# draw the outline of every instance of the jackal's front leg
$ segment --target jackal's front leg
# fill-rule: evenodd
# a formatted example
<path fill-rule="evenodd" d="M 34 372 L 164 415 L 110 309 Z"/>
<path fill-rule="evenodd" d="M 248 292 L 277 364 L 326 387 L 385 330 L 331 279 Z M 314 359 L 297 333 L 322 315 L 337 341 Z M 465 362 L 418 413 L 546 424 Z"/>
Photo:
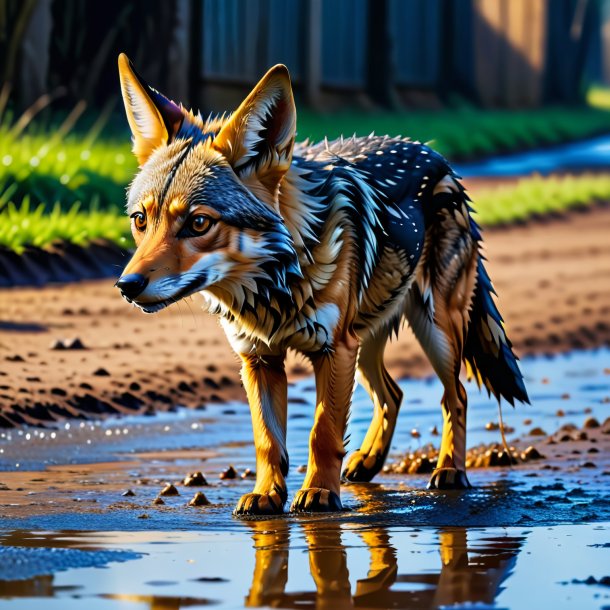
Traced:
<path fill-rule="evenodd" d="M 340 498 L 340 481 L 342 461 L 345 454 L 344 437 L 353 390 L 359 345 L 356 337 L 348 334 L 337 341 L 333 351 L 312 358 L 315 373 L 317 402 L 314 424 L 310 435 L 308 464 L 303 486 L 295 496 L 291 508 L 292 512 L 315 511 L 333 511 L 342 509 Z"/>
<path fill-rule="evenodd" d="M 287 382 L 284 365 L 284 356 L 261 356 L 249 354 L 243 356 L 242 376 L 251 411 L 256 455 L 256 482 L 253 492 L 243 495 L 235 508 L 234 515 L 245 515 L 276 514 L 282 513 L 287 497 L 285 478 L 288 470 L 288 458 L 286 448 Z"/>

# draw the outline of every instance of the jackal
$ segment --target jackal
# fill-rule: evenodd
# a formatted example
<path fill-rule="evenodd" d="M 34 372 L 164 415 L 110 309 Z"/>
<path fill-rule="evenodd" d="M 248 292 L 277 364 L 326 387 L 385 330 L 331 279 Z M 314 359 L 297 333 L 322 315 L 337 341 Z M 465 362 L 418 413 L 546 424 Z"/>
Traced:
<path fill-rule="evenodd" d="M 124 298 L 150 314 L 194 293 L 202 293 L 205 309 L 219 316 L 231 346 L 242 360 L 242 378 L 252 413 L 257 475 L 254 491 L 239 499 L 235 515 L 281 513 L 287 500 L 288 457 L 286 448 L 287 384 L 284 361 L 288 349 L 299 351 L 312 361 L 316 384 L 316 404 L 306 476 L 292 503 L 291 511 L 339 511 L 341 474 L 347 481 L 369 481 L 383 468 L 403 394 L 384 366 L 384 345 L 406 318 L 445 387 L 442 403 L 444 421 L 440 454 L 428 487 L 432 489 L 469 488 L 465 470 L 467 396 L 459 377 L 461 364 L 498 399 L 528 401 L 524 382 L 492 296 L 493 289 L 480 252 L 481 239 L 465 189 L 445 159 L 426 145 L 406 138 L 370 135 L 319 143 L 295 143 L 297 117 L 288 69 L 281 64 L 270 69 L 234 113 L 205 120 L 169 100 L 144 82 L 125 55 L 118 57 L 122 93 L 140 170 L 129 188 L 127 208 L 137 249 L 117 284 Z M 342 473 L 344 438 L 356 373 L 372 398 L 375 413 L 362 445 L 348 459 Z"/>

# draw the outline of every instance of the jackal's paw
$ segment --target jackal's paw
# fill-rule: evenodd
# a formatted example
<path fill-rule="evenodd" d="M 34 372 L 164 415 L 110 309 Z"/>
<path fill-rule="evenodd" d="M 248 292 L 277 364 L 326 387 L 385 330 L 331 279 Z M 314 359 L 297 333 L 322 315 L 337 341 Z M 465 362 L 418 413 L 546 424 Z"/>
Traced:
<path fill-rule="evenodd" d="M 385 456 L 378 453 L 365 453 L 360 450 L 357 450 L 349 456 L 345 467 L 342 474 L 342 479 L 353 482 L 369 482 L 381 469 L 385 460 Z"/>
<path fill-rule="evenodd" d="M 328 512 L 341 511 L 343 508 L 338 494 L 327 489 L 314 487 L 302 489 L 297 492 L 295 496 L 290 509 L 292 513 L 303 512 Z"/>
<path fill-rule="evenodd" d="M 238 502 L 233 514 L 236 516 L 269 515 L 282 514 L 287 495 L 285 490 L 279 489 L 266 494 L 256 493 L 248 493 L 242 496 Z"/>
<path fill-rule="evenodd" d="M 440 468 L 433 471 L 429 482 L 427 488 L 431 490 L 459 490 L 470 489 L 471 487 L 465 472 L 454 468 Z"/>

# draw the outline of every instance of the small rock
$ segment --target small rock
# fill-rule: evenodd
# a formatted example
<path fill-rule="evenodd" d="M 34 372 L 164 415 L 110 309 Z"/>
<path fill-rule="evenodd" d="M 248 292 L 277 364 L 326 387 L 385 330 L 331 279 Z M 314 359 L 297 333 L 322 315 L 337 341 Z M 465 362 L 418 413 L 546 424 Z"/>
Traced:
<path fill-rule="evenodd" d="M 582 469 L 583 468 L 596 468 L 596 464 L 590 461 L 588 461 L 581 464 Z"/>
<path fill-rule="evenodd" d="M 122 493 L 122 496 L 125 497 L 135 496 L 136 494 L 130 488 Z"/>
<path fill-rule="evenodd" d="M 532 436 L 545 436 L 548 434 L 540 427 L 535 427 L 530 430 L 529 435 Z"/>
<path fill-rule="evenodd" d="M 565 417 L 565 411 L 562 409 L 558 409 L 556 412 L 556 416 L 559 417 Z"/>
<path fill-rule="evenodd" d="M 76 337 L 75 338 L 64 340 L 64 345 L 65 349 L 70 350 L 82 350 L 86 349 L 83 343 L 80 338 Z"/>
<path fill-rule="evenodd" d="M 223 480 L 233 479 L 237 478 L 237 472 L 231 464 L 228 468 L 219 475 L 219 478 Z"/>
<path fill-rule="evenodd" d="M 208 483 L 204 475 L 200 471 L 196 471 L 198 472 L 189 473 L 185 479 L 184 478 L 183 484 L 188 487 L 193 486 L 207 486 Z"/>
<path fill-rule="evenodd" d="M 525 450 L 522 455 L 522 459 L 525 461 L 529 461 L 543 459 L 544 457 L 535 447 L 529 445 Z"/>
<path fill-rule="evenodd" d="M 532 423 L 532 419 L 528 418 L 527 418 L 523 420 L 523 425 L 531 425 Z"/>
<path fill-rule="evenodd" d="M 430 431 L 431 435 L 436 436 L 440 435 L 437 427 L 435 424 Z"/>
<path fill-rule="evenodd" d="M 305 473 L 307 470 L 307 466 L 305 465 L 299 465 L 296 470 L 297 470 L 298 473 Z"/>
<path fill-rule="evenodd" d="M 432 473 L 434 469 L 434 465 L 427 456 L 422 456 L 414 460 L 409 467 L 408 474 L 427 474 Z"/>
<path fill-rule="evenodd" d="M 420 432 L 415 428 L 413 428 L 410 433 L 413 438 L 420 438 L 421 436 Z"/>
<path fill-rule="evenodd" d="M 188 502 L 188 506 L 202 506 L 211 504 L 205 495 L 201 492 L 196 492 L 193 498 Z"/>
<path fill-rule="evenodd" d="M 485 429 L 489 431 L 494 431 L 499 430 L 500 427 L 498 423 L 489 421 L 485 425 Z"/>
<path fill-rule="evenodd" d="M 153 505 L 165 505 L 165 504 L 164 500 L 160 497 L 156 497 L 152 502 Z"/>
<path fill-rule="evenodd" d="M 174 485 L 169 483 L 160 491 L 160 496 L 175 496 L 180 495 L 178 491 Z"/>
<path fill-rule="evenodd" d="M 50 350 L 65 350 L 66 348 L 63 341 L 59 339 L 55 339 L 57 340 L 52 341 L 49 347 Z"/>
<path fill-rule="evenodd" d="M 588 417 L 585 421 L 583 425 L 584 430 L 585 429 L 592 429 L 599 428 L 600 424 L 598 420 L 594 417 Z"/>
<path fill-rule="evenodd" d="M 241 477 L 243 479 L 252 478 L 256 478 L 256 472 L 251 470 L 250 468 L 246 468 L 242 474 Z"/>
<path fill-rule="evenodd" d="M 138 519 L 148 519 L 150 518 L 148 514 L 144 513 L 141 514 L 137 516 Z"/>
<path fill-rule="evenodd" d="M 100 367 L 93 372 L 93 375 L 98 376 L 110 376 L 110 373 L 104 368 Z"/>

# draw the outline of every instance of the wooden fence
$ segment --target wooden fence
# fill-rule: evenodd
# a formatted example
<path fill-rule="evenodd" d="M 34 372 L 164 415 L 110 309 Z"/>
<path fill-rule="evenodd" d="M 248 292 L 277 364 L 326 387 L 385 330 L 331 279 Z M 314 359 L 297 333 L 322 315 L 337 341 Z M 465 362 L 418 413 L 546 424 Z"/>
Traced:
<path fill-rule="evenodd" d="M 380 62 L 379 69 L 388 72 L 389 86 L 397 90 L 428 90 L 442 97 L 457 94 L 489 106 L 536 106 L 551 98 L 557 101 L 576 100 L 582 77 L 582 56 L 597 51 L 591 47 L 592 31 L 599 26 L 599 0 L 202 0 L 199 75 L 201 84 L 252 84 L 271 65 L 280 62 L 287 64 L 295 82 L 314 97 L 318 91 L 358 91 L 369 93 L 371 61 Z M 380 55 L 378 48 L 372 49 L 370 22 L 372 12 L 384 3 L 388 20 L 382 25 L 387 45 Z M 562 52 L 563 71 L 556 57 L 558 51 Z"/>

